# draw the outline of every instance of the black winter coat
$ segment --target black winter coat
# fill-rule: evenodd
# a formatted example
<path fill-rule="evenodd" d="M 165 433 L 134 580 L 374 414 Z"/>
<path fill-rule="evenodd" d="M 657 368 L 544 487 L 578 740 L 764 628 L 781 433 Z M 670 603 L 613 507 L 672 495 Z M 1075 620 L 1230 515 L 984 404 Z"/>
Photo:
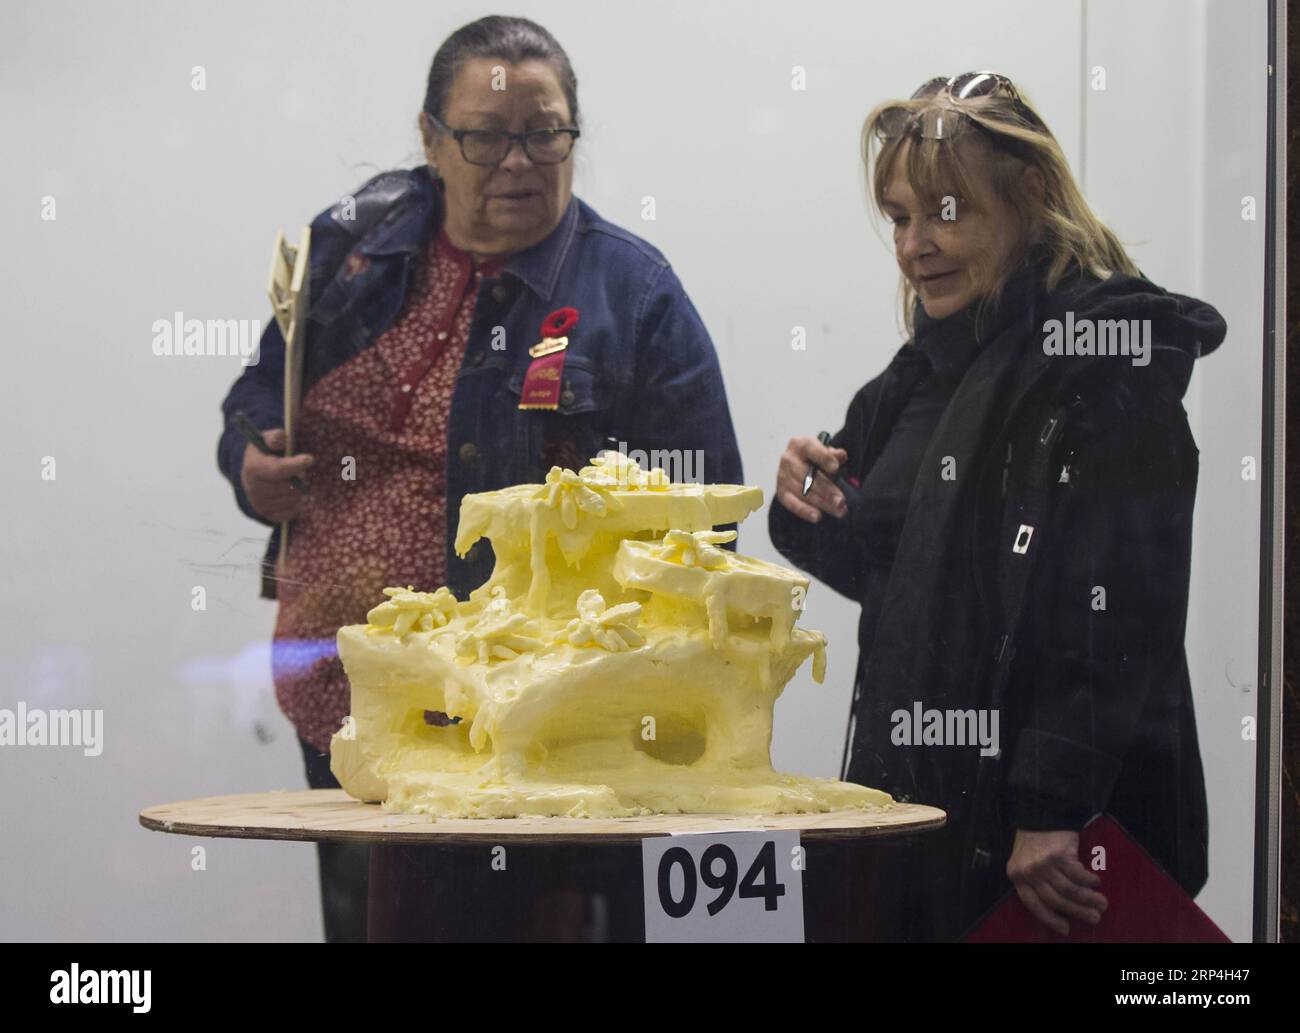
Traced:
<path fill-rule="evenodd" d="M 1076 277 L 1047 292 L 1041 262 L 1023 265 L 1003 296 L 1001 330 L 979 350 L 934 432 L 917 476 L 877 625 L 859 627 L 860 651 L 842 777 L 948 811 L 948 826 L 897 855 L 879 896 L 894 906 L 893 938 L 951 939 L 960 936 L 1011 887 L 1005 871 L 1015 830 L 1080 829 L 1094 813 L 1109 812 L 1194 896 L 1208 877 L 1205 791 L 1184 644 L 1198 456 L 1182 403 L 1194 360 L 1219 346 L 1227 330 L 1217 311 L 1200 301 L 1165 292 L 1140 276 Z M 842 594 L 861 602 L 865 589 L 859 506 L 852 499 L 848 516 L 810 525 L 774 501 L 768 514 L 771 539 L 786 558 Z M 833 445 L 848 451 L 848 472 L 861 481 L 879 454 L 906 397 L 901 389 L 917 350 L 909 343 L 853 399 Z M 1068 314 L 1075 320 L 1150 320 L 1150 362 L 1140 366 L 1124 355 L 1048 355 L 1044 327 Z M 1000 750 L 985 757 L 977 745 L 898 743 L 894 714 L 923 710 L 998 712 Z"/>

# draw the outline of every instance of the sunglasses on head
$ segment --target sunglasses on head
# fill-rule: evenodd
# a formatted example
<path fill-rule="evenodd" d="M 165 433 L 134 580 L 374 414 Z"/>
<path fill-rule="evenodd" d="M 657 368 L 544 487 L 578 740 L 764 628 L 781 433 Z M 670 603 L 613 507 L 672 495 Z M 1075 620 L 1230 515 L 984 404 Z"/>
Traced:
<path fill-rule="evenodd" d="M 895 139 L 910 134 L 933 140 L 951 139 L 957 135 L 970 120 L 960 109 L 962 103 L 1000 97 L 1009 100 L 1017 114 L 1029 125 L 1045 131 L 1045 126 L 1023 101 L 1011 80 L 994 72 L 966 72 L 950 78 L 941 76 L 930 79 L 913 93 L 910 100 L 914 101 L 942 97 L 953 103 L 953 109 L 931 108 L 918 112 L 902 107 L 887 108 L 876 121 L 876 135 L 883 140 Z"/>

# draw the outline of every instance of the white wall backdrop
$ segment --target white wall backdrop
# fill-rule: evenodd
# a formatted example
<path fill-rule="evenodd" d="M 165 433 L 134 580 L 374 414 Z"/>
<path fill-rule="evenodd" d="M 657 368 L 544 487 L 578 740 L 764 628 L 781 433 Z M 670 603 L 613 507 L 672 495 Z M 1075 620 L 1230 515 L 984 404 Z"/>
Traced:
<path fill-rule="evenodd" d="M 190 797 L 305 786 L 296 738 L 275 706 L 268 663 L 274 605 L 256 597 L 263 529 L 240 515 L 214 464 L 220 400 L 238 371 L 238 359 L 154 357 L 150 324 L 170 317 L 267 319 L 266 257 L 275 229 L 292 231 L 377 170 L 421 161 L 415 125 L 430 57 L 449 31 L 494 9 L 479 3 L 116 3 L 50 3 L 13 9 L 0 44 L 0 108 L 7 137 L 0 192 L 9 243 L 0 256 L 9 327 L 2 403 L 6 500 L 0 706 L 103 707 L 105 750 L 96 758 L 66 749 L 0 748 L 5 834 L 0 835 L 0 939 L 319 939 L 320 921 L 313 847 L 208 839 L 205 871 L 191 870 L 191 840 L 144 832 L 135 822 L 142 806 Z M 1199 365 L 1189 401 L 1202 460 L 1189 648 L 1211 804 L 1211 877 L 1200 903 L 1233 938 L 1248 937 L 1254 744 L 1241 741 L 1241 717 L 1254 714 L 1258 483 L 1241 480 L 1242 457 L 1258 456 L 1263 225 L 1241 220 L 1241 197 L 1264 199 L 1264 7 L 1221 0 L 1041 3 L 666 2 L 655 6 L 549 1 L 514 5 L 552 30 L 568 50 L 580 77 L 585 123 L 575 190 L 605 215 L 663 248 L 715 336 L 750 482 L 770 492 L 777 457 L 790 435 L 837 429 L 852 392 L 882 367 L 899 343 L 895 264 L 867 211 L 856 142 L 865 111 L 937 74 L 992 67 L 1020 83 L 1061 140 L 1092 201 L 1157 283 L 1218 305 L 1231 327 L 1222 351 Z M 831 638 L 827 684 L 800 675 L 778 706 L 774 762 L 816 775 L 837 773 L 855 658 L 856 608 L 824 588 L 811 594 L 804 622 Z M 744 552 L 774 559 L 761 513 L 741 532 Z M 792 327 L 807 328 L 807 351 L 791 350 Z M 207 611 L 190 609 L 194 586 L 207 588 Z M 191 89 L 193 66 L 205 66 L 207 90 Z M 57 480 L 41 480 L 43 457 L 56 459 Z M 806 90 L 791 89 L 792 67 L 805 68 Z M 641 220 L 644 197 L 655 197 L 656 220 Z M 57 219 L 40 218 L 44 197 L 55 198 Z M 1085 72 L 1106 68 L 1104 92 Z"/>

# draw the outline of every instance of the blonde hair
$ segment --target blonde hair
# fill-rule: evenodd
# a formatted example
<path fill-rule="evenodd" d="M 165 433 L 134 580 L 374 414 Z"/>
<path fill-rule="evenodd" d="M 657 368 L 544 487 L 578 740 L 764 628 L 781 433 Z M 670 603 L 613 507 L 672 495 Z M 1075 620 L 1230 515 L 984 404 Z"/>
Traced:
<path fill-rule="evenodd" d="M 1116 272 L 1141 275 L 1115 234 L 1096 217 L 1081 193 L 1058 142 L 1026 101 L 999 94 L 955 102 L 942 93 L 917 100 L 889 101 L 874 108 L 864 122 L 861 139 L 868 189 L 877 213 L 884 215 L 884 196 L 903 145 L 910 141 L 904 173 L 916 196 L 929 207 L 939 209 L 945 196 L 954 194 L 977 211 L 986 210 L 996 197 L 1017 212 L 1019 248 L 1004 269 L 983 269 L 977 287 L 982 307 L 997 300 L 1015 266 L 1032 250 L 1047 260 L 1046 286 L 1050 291 L 1073 273 L 1090 274 L 1104 280 Z M 926 139 L 910 131 L 884 139 L 879 135 L 882 119 L 898 119 L 910 127 L 918 119 L 943 118 L 946 124 L 961 123 L 963 114 L 970 120 L 962 133 L 943 139 Z M 900 285 L 904 324 L 911 335 L 916 293 L 904 275 Z M 1022 188 L 1025 171 L 1036 168 L 1042 177 L 1042 192 Z"/>

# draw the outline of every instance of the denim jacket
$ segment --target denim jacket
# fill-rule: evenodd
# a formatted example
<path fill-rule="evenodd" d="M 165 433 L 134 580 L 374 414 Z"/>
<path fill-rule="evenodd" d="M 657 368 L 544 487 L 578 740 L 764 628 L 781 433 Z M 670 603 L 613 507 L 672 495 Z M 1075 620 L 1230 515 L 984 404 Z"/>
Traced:
<path fill-rule="evenodd" d="M 581 465 L 614 438 L 630 451 L 679 450 L 680 456 L 696 455 L 695 476 L 714 483 L 742 483 L 741 461 L 716 354 L 707 330 L 665 257 L 651 245 L 607 221 L 574 196 L 551 235 L 510 259 L 499 277 L 482 281 L 447 423 L 447 584 L 460 599 L 488 579 L 494 562 L 490 544 L 482 540 L 462 559 L 453 552 L 462 496 L 519 483 L 541 482 L 552 465 Z M 311 296 L 303 380 L 303 395 L 324 375 L 370 346 L 399 317 L 416 260 L 443 219 L 441 192 L 424 167 L 382 173 L 312 221 Z M 258 361 L 245 369 L 224 400 L 225 427 L 218 446 L 218 463 L 245 515 L 270 524 L 253 511 L 239 479 L 246 443 L 229 418 L 241 409 L 260 430 L 283 426 L 284 340 L 273 318 L 262 336 Z M 544 317 L 565 305 L 579 310 L 579 322 L 568 335 L 558 410 L 519 410 L 520 393 Z M 278 549 L 279 528 L 272 529 L 263 569 L 269 575 Z M 263 596 L 274 597 L 273 583 L 264 577 Z"/>

